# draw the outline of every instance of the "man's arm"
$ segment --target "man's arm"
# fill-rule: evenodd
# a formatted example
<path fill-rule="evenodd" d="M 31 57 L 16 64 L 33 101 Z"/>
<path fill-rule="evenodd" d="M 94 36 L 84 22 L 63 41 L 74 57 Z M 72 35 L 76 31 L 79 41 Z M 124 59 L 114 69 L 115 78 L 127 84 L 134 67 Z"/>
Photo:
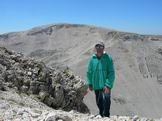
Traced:
<path fill-rule="evenodd" d="M 91 58 L 88 64 L 87 73 L 87 83 L 89 87 L 90 90 L 92 90 L 92 61 Z"/>
<path fill-rule="evenodd" d="M 108 74 L 105 85 L 107 87 L 110 89 L 114 88 L 113 87 L 114 82 L 115 78 L 115 73 L 113 61 L 111 57 L 109 55 L 108 66 Z"/>

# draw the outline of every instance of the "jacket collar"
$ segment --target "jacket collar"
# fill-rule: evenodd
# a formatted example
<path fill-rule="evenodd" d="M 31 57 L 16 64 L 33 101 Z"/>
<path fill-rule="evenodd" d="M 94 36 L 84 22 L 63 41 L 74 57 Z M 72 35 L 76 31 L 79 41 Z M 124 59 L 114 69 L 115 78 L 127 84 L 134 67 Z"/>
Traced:
<path fill-rule="evenodd" d="M 94 58 L 97 58 L 96 54 L 95 53 L 91 56 Z M 106 52 L 104 51 L 101 57 L 104 57 L 102 56 L 106 54 Z"/>

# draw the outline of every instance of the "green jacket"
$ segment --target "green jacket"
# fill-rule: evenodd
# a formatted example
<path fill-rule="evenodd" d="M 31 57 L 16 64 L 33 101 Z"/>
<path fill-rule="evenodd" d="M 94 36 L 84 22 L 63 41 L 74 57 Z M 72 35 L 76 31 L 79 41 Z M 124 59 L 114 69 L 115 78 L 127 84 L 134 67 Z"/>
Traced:
<path fill-rule="evenodd" d="M 94 90 L 103 89 L 104 86 L 108 86 L 111 90 L 112 89 L 115 78 L 115 73 L 113 63 L 113 61 L 109 54 L 104 53 L 99 60 L 96 55 L 97 54 L 93 54 L 93 55 L 89 61 L 87 72 L 87 81 L 88 85 L 92 85 L 93 89 Z"/>

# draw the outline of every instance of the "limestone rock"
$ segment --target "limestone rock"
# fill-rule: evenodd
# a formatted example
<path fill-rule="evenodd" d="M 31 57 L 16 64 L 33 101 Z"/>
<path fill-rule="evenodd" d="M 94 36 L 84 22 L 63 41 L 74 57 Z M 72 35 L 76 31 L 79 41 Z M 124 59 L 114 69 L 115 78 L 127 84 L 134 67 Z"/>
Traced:
<path fill-rule="evenodd" d="M 86 90 L 81 88 L 84 84 L 82 80 L 74 75 L 74 74 L 67 69 L 61 71 L 47 67 L 46 66 L 43 62 L 37 61 L 31 58 L 24 57 L 22 54 L 13 52 L 14 51 L 10 51 L 3 47 L 0 47 L 0 56 L 2 57 L 0 60 L 0 89 L 5 91 L 4 86 L 5 85 L 6 85 L 10 88 L 15 88 L 20 93 L 25 93 L 30 95 L 34 95 L 43 102 L 49 106 L 54 107 L 52 108 L 67 110 L 65 111 L 75 110 L 86 113 L 90 111 L 88 109 L 83 102 L 83 97 L 85 96 L 81 92 Z"/>

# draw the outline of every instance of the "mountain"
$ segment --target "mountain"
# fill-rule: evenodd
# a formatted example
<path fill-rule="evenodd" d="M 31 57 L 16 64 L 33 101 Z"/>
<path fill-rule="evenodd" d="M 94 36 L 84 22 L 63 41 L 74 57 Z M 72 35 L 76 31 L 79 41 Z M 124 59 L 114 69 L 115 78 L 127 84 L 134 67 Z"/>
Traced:
<path fill-rule="evenodd" d="M 161 121 L 162 119 L 155 119 L 142 117 L 136 116 L 138 115 L 132 116 L 111 116 L 110 118 L 106 117 L 102 117 L 98 115 L 89 114 L 89 111 L 87 107 L 83 102 L 83 97 L 86 92 L 87 88 L 84 84 L 82 80 L 73 74 L 69 69 L 65 69 L 64 71 L 60 71 L 56 69 L 52 69 L 46 66 L 43 62 L 30 58 L 28 58 L 19 53 L 16 53 L 7 49 L 3 47 L 0 47 L 0 90 L 0 120 L 3 121 L 14 121 L 12 120 L 25 121 L 68 121 L 110 121 L 108 120 L 117 121 L 123 121 L 121 120 L 130 121 L 134 121 L 138 120 L 143 121 Z"/>
<path fill-rule="evenodd" d="M 114 61 L 115 68 L 116 72 L 116 78 L 113 90 L 112 91 L 112 96 L 111 115 L 127 115 L 131 116 L 137 114 L 141 116 L 147 117 L 151 117 L 160 118 L 162 115 L 162 48 L 162 35 L 142 35 L 134 33 L 125 32 L 99 27 L 85 25 L 73 24 L 52 24 L 50 25 L 42 26 L 33 28 L 29 30 L 20 32 L 13 32 L 0 35 L 0 45 L 12 50 L 23 53 L 27 56 L 43 61 L 46 65 L 52 68 L 56 68 L 63 69 L 68 67 L 77 75 L 84 79 L 86 74 L 86 68 L 88 60 L 94 51 L 94 47 L 95 43 L 99 40 L 103 40 L 105 43 L 105 51 L 111 55 Z M 93 92 L 89 92 L 87 96 L 85 96 L 84 101 L 87 105 L 90 110 L 93 114 L 97 113 L 97 109 Z"/>

